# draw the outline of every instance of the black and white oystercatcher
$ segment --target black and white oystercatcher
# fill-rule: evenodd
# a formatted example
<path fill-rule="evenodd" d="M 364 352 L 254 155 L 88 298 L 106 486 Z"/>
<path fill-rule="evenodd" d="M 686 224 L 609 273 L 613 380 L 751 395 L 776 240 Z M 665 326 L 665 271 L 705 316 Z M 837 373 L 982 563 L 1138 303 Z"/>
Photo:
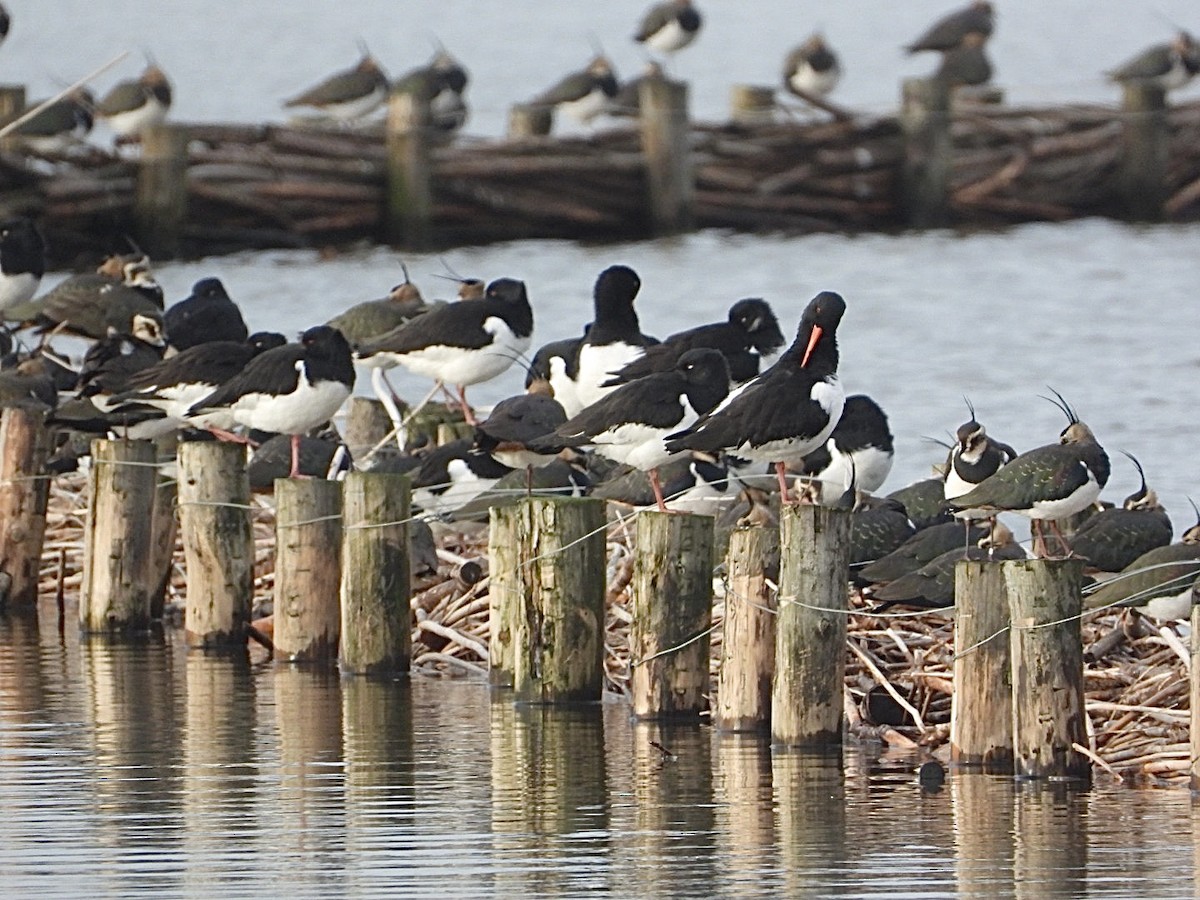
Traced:
<path fill-rule="evenodd" d="M 329 420 L 350 395 L 355 379 L 351 350 L 343 335 L 335 329 L 322 325 L 305 330 L 299 344 L 289 344 L 269 350 L 252 359 L 241 372 L 187 410 L 190 418 L 215 409 L 227 410 L 234 423 L 252 429 L 293 435 L 292 477 L 298 474 L 299 439 L 302 434 Z"/>
<path fill-rule="evenodd" d="M 752 462 L 774 463 L 782 497 L 787 498 L 786 465 L 802 463 L 804 456 L 826 443 L 842 413 L 846 398 L 837 375 L 838 359 L 836 331 L 846 309 L 842 296 L 826 290 L 812 299 L 804 310 L 795 340 L 775 365 L 754 380 L 730 394 L 727 400 L 687 429 L 670 436 L 665 446 L 671 453 L 685 450 L 722 451 Z"/>
<path fill-rule="evenodd" d="M 203 343 L 219 341 L 242 342 L 247 340 L 249 333 L 239 307 L 229 296 L 222 282 L 218 278 L 210 277 L 196 281 L 188 297 L 174 304 L 165 311 L 164 317 L 169 344 L 177 350 L 181 351 Z"/>
<path fill-rule="evenodd" d="M 24 217 L 17 217 L 0 224 L 0 311 L 25 303 L 33 298 L 45 272 L 45 246 L 42 236 L 33 221 Z"/>
<path fill-rule="evenodd" d="M 507 370 L 530 346 L 533 327 L 533 317 L 524 282 L 504 277 L 489 283 L 483 299 L 437 307 L 392 331 L 359 345 L 356 358 L 369 365 L 376 356 L 442 383 L 456 385 L 465 417 L 470 424 L 477 424 L 465 397 L 465 387 L 490 380 Z"/>
<path fill-rule="evenodd" d="M 670 450 L 664 445 L 666 436 L 690 425 L 698 416 L 715 408 L 727 395 L 729 388 L 728 366 L 720 352 L 710 349 L 698 349 L 686 352 L 671 371 L 655 373 L 621 386 L 577 414 L 546 437 L 530 442 L 531 449 L 547 453 L 556 452 L 568 447 L 580 448 L 589 447 L 602 456 L 648 472 L 659 510 L 667 510 L 656 469 L 682 450 Z"/>
<path fill-rule="evenodd" d="M 569 416 L 573 416 L 583 408 L 598 401 L 616 386 L 608 384 L 614 373 L 644 354 L 652 342 L 641 333 L 634 302 L 641 286 L 640 279 L 634 270 L 624 265 L 613 265 L 601 272 L 593 286 L 594 318 L 581 342 L 576 358 L 574 382 L 559 395 L 559 385 L 552 379 L 551 384 Z"/>
<path fill-rule="evenodd" d="M 894 445 L 886 414 L 874 400 L 864 395 L 853 395 L 846 398 L 842 414 L 825 444 L 804 457 L 801 474 L 820 483 L 820 505 L 833 506 L 847 489 L 853 488 L 866 493 L 873 493 L 881 487 L 891 470 L 894 459 Z"/>

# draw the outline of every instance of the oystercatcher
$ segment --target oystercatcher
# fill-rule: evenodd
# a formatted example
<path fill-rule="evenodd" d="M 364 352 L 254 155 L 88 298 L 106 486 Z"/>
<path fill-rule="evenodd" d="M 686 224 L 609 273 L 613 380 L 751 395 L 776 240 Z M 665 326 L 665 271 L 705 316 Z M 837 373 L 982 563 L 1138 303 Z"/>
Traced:
<path fill-rule="evenodd" d="M 45 272 L 45 244 L 39 230 L 32 220 L 24 217 L 17 217 L 0 224 L 0 313 L 12 307 L 26 303 L 33 298 Z"/>
<path fill-rule="evenodd" d="M 138 136 L 144 131 L 164 121 L 172 102 L 172 87 L 163 70 L 156 65 L 150 63 L 144 70 L 138 79 L 119 82 L 105 94 L 96 107 L 96 113 L 120 139 Z"/>
<path fill-rule="evenodd" d="M 169 344 L 177 350 L 181 351 L 206 342 L 245 342 L 249 333 L 239 307 L 229 296 L 222 282 L 218 278 L 208 277 L 195 282 L 188 297 L 174 304 L 165 311 L 164 318 Z"/>
<path fill-rule="evenodd" d="M 547 464 L 555 458 L 556 453 L 540 453 L 530 449 L 530 442 L 549 434 L 568 420 L 560 402 L 548 396 L 539 394 L 524 394 L 504 399 L 495 405 L 487 419 L 476 426 L 474 447 L 490 454 L 500 463 L 511 468 L 527 468 Z"/>
<path fill-rule="evenodd" d="M 440 306 L 383 335 L 360 344 L 355 357 L 370 365 L 373 358 L 380 357 L 383 364 L 401 364 L 411 371 L 457 387 L 464 414 L 469 424 L 477 424 L 465 396 L 466 387 L 490 380 L 507 370 L 530 346 L 533 327 L 533 317 L 524 282 L 503 277 L 490 283 L 482 300 Z"/>
<path fill-rule="evenodd" d="M 660 53 L 671 54 L 689 45 L 697 36 L 702 24 L 701 16 L 690 0 L 667 0 L 651 7 L 644 15 L 634 37 L 634 41 Z"/>
<path fill-rule="evenodd" d="M 949 14 L 936 22 L 921 36 L 905 48 L 909 54 L 925 51 L 949 51 L 959 47 L 968 35 L 975 34 L 987 39 L 993 32 L 995 15 L 992 3 L 985 0 L 975 0 L 967 6 Z"/>
<path fill-rule="evenodd" d="M 388 90 L 388 79 L 379 63 L 369 53 L 365 53 L 353 68 L 338 72 L 298 95 L 284 102 L 285 108 L 309 107 L 334 120 L 345 122 L 366 116 L 379 107 L 386 98 Z"/>
<path fill-rule="evenodd" d="M 499 462 L 489 453 L 472 446 L 471 439 L 463 438 L 435 448 L 426 455 L 416 474 L 413 484 L 412 502 L 426 512 L 442 515 L 452 513 L 496 484 L 497 480 L 514 470 Z"/>
<path fill-rule="evenodd" d="M 844 491 L 852 487 L 868 494 L 880 489 L 891 470 L 894 458 L 894 445 L 886 414 L 876 402 L 865 395 L 854 395 L 846 398 L 842 414 L 825 444 L 804 457 L 800 467 L 801 475 L 820 483 L 820 504 L 834 506 Z"/>
<path fill-rule="evenodd" d="M 1200 71 L 1200 45 L 1188 32 L 1180 31 L 1172 41 L 1150 47 L 1107 74 L 1110 79 L 1121 84 L 1139 83 L 1153 85 L 1167 91 L 1183 87 Z"/>
<path fill-rule="evenodd" d="M 606 387 L 627 382 L 655 371 L 664 371 L 672 368 L 683 353 L 690 349 L 708 347 L 720 351 L 727 359 L 733 384 L 740 384 L 758 376 L 763 361 L 773 358 L 786 341 L 770 305 L 760 297 L 738 300 L 730 309 L 726 321 L 697 327 L 668 336 L 661 343 L 644 348 L 644 354 L 623 367 L 601 386 Z"/>
<path fill-rule="evenodd" d="M 700 415 L 713 409 L 727 396 L 729 389 L 728 367 L 723 356 L 715 349 L 697 349 L 686 352 L 670 372 L 659 372 L 620 386 L 561 425 L 552 434 L 529 442 L 530 449 L 552 454 L 568 447 L 590 447 L 601 456 L 648 471 L 658 509 L 667 511 L 657 469 L 682 450 L 669 450 L 665 445 L 666 436 L 690 425 Z"/>
<path fill-rule="evenodd" d="M 575 378 L 559 398 L 569 416 L 575 415 L 580 409 L 598 401 L 616 386 L 608 384 L 614 373 L 644 354 L 651 341 L 641 333 L 634 302 L 642 283 L 634 270 L 624 265 L 614 265 L 601 272 L 594 285 L 594 318 L 580 344 L 576 355 Z M 551 383 L 558 398 L 558 386 L 553 379 Z"/>
<path fill-rule="evenodd" d="M 788 91 L 803 99 L 813 97 L 822 98 L 831 93 L 840 80 L 842 72 L 838 59 L 821 34 L 814 34 L 789 53 L 784 62 L 783 82 Z"/>
<path fill-rule="evenodd" d="M 774 463 L 782 498 L 787 501 L 786 465 L 802 463 L 803 457 L 827 441 L 842 413 L 846 398 L 837 376 L 838 356 L 836 332 L 846 308 L 842 296 L 825 290 L 812 299 L 804 310 L 795 341 L 772 368 L 729 395 L 725 402 L 686 429 L 668 437 L 667 451 L 698 450 L 710 452 L 724 451 L 744 460 Z"/>
<path fill-rule="evenodd" d="M 1068 547 L 1055 520 L 1074 515 L 1095 502 L 1109 478 L 1110 464 L 1107 455 L 1088 426 L 1081 421 L 1067 402 L 1055 391 L 1057 400 L 1052 400 L 1067 416 L 1069 421 L 1058 442 L 1036 448 L 1018 456 L 965 494 L 944 502 L 945 507 L 951 511 L 978 510 L 988 514 L 1003 511 L 1012 511 L 1031 519 L 1035 540 L 1035 554 L 1045 555 L 1047 550 L 1040 522 L 1048 520 L 1064 550 Z"/>
<path fill-rule="evenodd" d="M 322 325 L 305 330 L 299 344 L 289 344 L 266 351 L 252 359 L 241 372 L 189 408 L 187 417 L 192 418 L 212 410 L 227 410 L 233 422 L 251 429 L 292 435 L 292 477 L 299 475 L 299 438 L 305 432 L 329 420 L 349 396 L 355 379 L 351 350 L 343 335 L 335 329 Z"/>

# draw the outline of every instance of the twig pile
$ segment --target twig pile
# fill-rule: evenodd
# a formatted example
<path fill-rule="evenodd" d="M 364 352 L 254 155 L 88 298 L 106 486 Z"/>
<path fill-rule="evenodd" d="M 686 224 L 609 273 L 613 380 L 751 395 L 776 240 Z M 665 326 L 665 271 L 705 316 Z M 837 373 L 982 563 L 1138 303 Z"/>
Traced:
<path fill-rule="evenodd" d="M 1187 778 L 1189 761 L 1189 692 L 1187 639 L 1168 626 L 1156 628 L 1127 613 L 1108 613 L 1087 618 L 1083 625 L 1089 752 L 1099 767 L 1124 781 L 1176 785 Z M 864 601 L 854 596 L 849 624 L 845 704 L 848 726 L 855 735 L 901 747 L 948 751 L 954 653 L 952 619 L 944 613 L 889 617 L 864 615 Z M 488 668 L 487 526 L 464 523 L 437 527 L 439 568 L 413 582 L 413 667 L 427 674 L 483 676 Z M 82 537 L 86 505 L 84 478 L 76 475 L 52 481 L 41 585 L 42 599 L 77 596 L 81 581 Z M 627 520 L 610 525 L 607 544 L 606 690 L 625 695 L 629 679 L 629 587 L 634 566 Z M 274 511 L 263 499 L 254 515 L 256 611 L 268 612 L 273 587 Z M 177 549 L 166 605 L 178 615 L 187 594 L 181 547 Z M 719 665 L 725 603 L 718 581 L 711 654 L 714 685 Z"/>

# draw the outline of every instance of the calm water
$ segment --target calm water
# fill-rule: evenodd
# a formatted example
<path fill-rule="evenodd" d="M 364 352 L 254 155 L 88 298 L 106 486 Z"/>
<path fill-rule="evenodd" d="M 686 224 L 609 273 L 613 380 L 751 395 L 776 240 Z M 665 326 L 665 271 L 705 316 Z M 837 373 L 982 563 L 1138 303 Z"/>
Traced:
<path fill-rule="evenodd" d="M 174 642 L 118 647 L 60 637 L 50 621 L 0 620 L 0 875 L 6 896 L 340 896 L 570 897 L 601 892 L 614 896 L 1079 897 L 1192 897 L 1197 815 L 1186 791 L 1099 790 L 1073 794 L 986 776 L 953 775 L 941 793 L 924 794 L 912 777 L 915 758 L 855 747 L 841 761 L 772 752 L 755 740 L 714 737 L 709 728 L 633 725 L 621 704 L 575 712 L 513 707 L 480 683 L 429 680 L 377 683 L 192 654 Z M 651 746 L 651 740 L 670 748 L 671 760 Z"/>

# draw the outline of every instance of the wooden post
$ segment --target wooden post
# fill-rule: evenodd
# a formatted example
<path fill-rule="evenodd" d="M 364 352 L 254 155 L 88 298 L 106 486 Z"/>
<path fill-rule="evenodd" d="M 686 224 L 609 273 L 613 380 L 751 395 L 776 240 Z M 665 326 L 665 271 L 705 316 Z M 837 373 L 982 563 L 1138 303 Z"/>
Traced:
<path fill-rule="evenodd" d="M 947 223 L 949 218 L 948 204 L 952 146 L 950 134 L 949 92 L 945 83 L 935 78 L 904 80 L 900 123 L 904 134 L 904 157 L 901 182 L 903 208 L 909 225 L 918 228 L 938 227 Z"/>
<path fill-rule="evenodd" d="M 344 674 L 389 675 L 408 672 L 410 666 L 412 617 L 410 605 L 410 574 L 408 549 L 409 481 L 402 475 L 353 472 L 344 481 L 344 533 L 342 549 L 340 667 Z"/>
<path fill-rule="evenodd" d="M 779 533 L 777 529 L 761 527 L 739 527 L 731 532 L 727 556 L 728 588 L 726 595 L 722 652 L 714 724 L 720 731 L 769 731 L 776 642 L 776 601 L 768 582 L 779 583 Z"/>
<path fill-rule="evenodd" d="M 157 480 L 156 451 L 151 441 L 97 440 L 92 443 L 93 465 L 88 477 L 89 501 L 85 525 L 83 576 L 79 606 L 81 629 L 88 633 L 122 632 L 143 629 L 149 625 L 150 571 L 152 532 L 151 524 Z"/>
<path fill-rule="evenodd" d="M 1087 745 L 1083 689 L 1083 656 L 1080 620 L 1082 563 L 1078 560 L 1023 560 L 1003 563 L 1012 623 L 1011 642 L 1015 774 L 1026 777 L 1090 779 L 1091 769 L 1087 757 L 1072 748 L 1073 744 Z"/>
<path fill-rule="evenodd" d="M 785 507 L 781 516 L 781 563 L 771 719 L 774 742 L 786 746 L 837 746 L 841 745 L 846 632 L 847 628 L 850 516 L 846 511 L 810 505 Z"/>
<path fill-rule="evenodd" d="M 243 445 L 211 441 L 182 443 L 179 449 L 179 497 L 180 523 L 187 575 L 185 627 L 188 645 L 193 647 L 244 646 L 251 613 L 255 556 L 246 455 Z"/>
<path fill-rule="evenodd" d="M 13 407 L 4 409 L 0 422 L 0 608 L 36 607 L 49 489 L 49 477 L 44 470 L 50 447 L 50 434 L 45 425 L 45 413 Z"/>
<path fill-rule="evenodd" d="M 731 117 L 733 122 L 743 125 L 762 125 L 773 121 L 776 109 L 775 88 L 768 86 L 736 84 L 731 87 L 730 95 Z"/>
<path fill-rule="evenodd" d="M 142 154 L 136 182 L 134 205 L 134 219 L 136 238 L 143 249 L 153 257 L 164 258 L 179 255 L 181 232 L 187 214 L 188 129 L 183 125 L 164 123 L 145 130 L 141 136 Z"/>
<path fill-rule="evenodd" d="M 709 659 L 713 557 L 714 519 L 709 516 L 676 514 L 653 511 L 638 515 L 631 593 L 630 655 L 632 708 L 635 718 L 695 717 L 707 709 L 710 690 Z"/>
<path fill-rule="evenodd" d="M 356 396 L 350 397 L 345 430 L 345 443 L 353 459 L 358 459 L 381 442 L 393 429 L 392 422 L 382 402 L 376 399 Z"/>
<path fill-rule="evenodd" d="M 153 530 L 150 565 L 150 614 L 152 620 L 159 620 L 163 618 L 167 594 L 173 570 L 178 528 L 177 514 L 178 504 L 178 481 L 160 473 L 156 486 L 154 508 L 152 512 Z"/>
<path fill-rule="evenodd" d="M 553 108 L 545 105 L 523 104 L 516 104 L 509 109 L 507 136 L 509 140 L 517 141 L 532 138 L 544 137 L 549 135 L 553 126 Z"/>
<path fill-rule="evenodd" d="M 24 85 L 0 85 L 0 129 L 15 120 L 26 111 L 26 90 Z M 14 134 L 10 134 L 0 141 L 0 145 L 8 147 L 18 143 L 20 139 Z"/>
<path fill-rule="evenodd" d="M 412 248 L 427 247 L 431 240 L 432 200 L 432 175 L 428 132 L 432 125 L 428 99 L 417 89 L 392 91 L 389 101 L 386 131 L 387 185 L 385 231 L 388 240 Z"/>
<path fill-rule="evenodd" d="M 1200 792 L 1200 605 L 1197 601 L 1197 587 L 1193 585 L 1193 602 L 1190 619 L 1191 630 L 1190 643 L 1190 745 L 1191 749 L 1190 780 L 1190 788 L 1193 793 Z"/>
<path fill-rule="evenodd" d="M 500 672 L 493 676 L 493 684 L 511 682 L 517 701 L 541 703 L 596 702 L 602 692 L 605 618 L 605 506 L 602 500 L 566 498 L 530 498 L 508 507 L 493 507 L 490 512 L 492 526 L 489 556 L 493 668 L 511 665 L 511 674 Z M 496 553 L 496 540 L 513 539 L 510 549 Z M 501 572 L 500 565 L 513 567 Z"/>
<path fill-rule="evenodd" d="M 436 435 L 434 443 L 438 446 L 443 446 L 460 439 L 473 437 L 476 428 L 462 420 L 458 422 L 440 422 L 436 428 Z"/>
<path fill-rule="evenodd" d="M 951 761 L 960 766 L 978 767 L 993 775 L 1011 773 L 1013 765 L 1013 724 L 1009 624 L 1009 610 L 1002 564 L 998 562 L 962 560 L 956 565 L 954 636 L 955 657 L 953 678 L 954 690 L 951 712 Z"/>
<path fill-rule="evenodd" d="M 299 662 L 334 662 L 337 654 L 340 622 L 339 600 L 342 529 L 342 496 L 340 483 L 326 480 L 281 478 L 274 481 L 277 513 L 274 624 L 276 659 Z"/>
<path fill-rule="evenodd" d="M 641 82 L 639 94 L 642 148 L 645 157 L 649 220 L 654 234 L 671 234 L 685 231 L 692 227 L 694 195 L 693 175 L 690 154 L 687 85 L 658 76 L 647 76 Z"/>
<path fill-rule="evenodd" d="M 1164 91 L 1159 86 L 1138 82 L 1130 82 L 1123 85 L 1122 114 L 1122 151 L 1119 181 L 1121 200 L 1127 215 L 1132 219 L 1155 221 L 1163 218 L 1163 206 L 1167 198 L 1167 168 L 1169 159 L 1170 135 Z"/>

